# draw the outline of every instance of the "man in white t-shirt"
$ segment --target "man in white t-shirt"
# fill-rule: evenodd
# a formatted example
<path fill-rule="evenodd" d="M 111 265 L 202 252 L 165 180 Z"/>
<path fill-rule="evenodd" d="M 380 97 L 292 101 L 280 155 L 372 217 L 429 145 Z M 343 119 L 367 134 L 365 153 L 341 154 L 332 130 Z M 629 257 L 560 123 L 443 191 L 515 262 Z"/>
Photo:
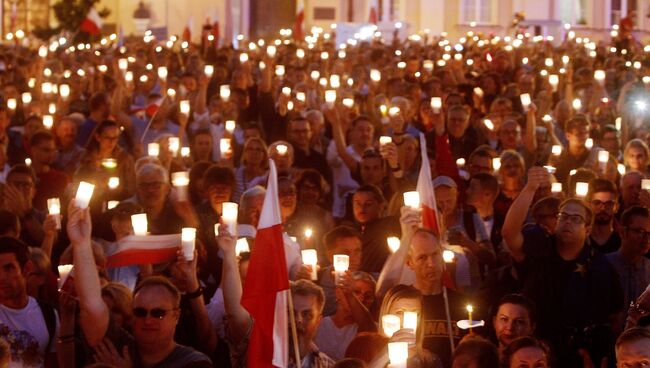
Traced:
<path fill-rule="evenodd" d="M 29 251 L 27 245 L 13 238 L 3 237 L 0 241 L 0 338 L 10 345 L 11 355 L 10 367 L 56 367 L 55 338 L 58 333 L 58 317 L 52 309 L 44 310 L 35 299 L 27 295 L 27 277 L 32 267 L 29 257 Z M 48 320 L 57 332 L 49 333 L 52 327 L 48 328 Z"/>

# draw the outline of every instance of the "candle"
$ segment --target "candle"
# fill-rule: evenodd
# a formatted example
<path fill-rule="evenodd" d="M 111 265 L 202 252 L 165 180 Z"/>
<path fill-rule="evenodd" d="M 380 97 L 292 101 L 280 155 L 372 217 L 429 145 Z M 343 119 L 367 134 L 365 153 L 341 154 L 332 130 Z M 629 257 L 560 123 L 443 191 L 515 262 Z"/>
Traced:
<path fill-rule="evenodd" d="M 277 76 L 281 78 L 285 75 L 285 69 L 284 65 L 276 65 L 275 70 L 276 77 Z"/>
<path fill-rule="evenodd" d="M 580 99 L 579 98 L 575 98 L 572 102 L 572 108 L 573 106 L 574 110 L 579 111 L 582 107 L 582 103 Z"/>
<path fill-rule="evenodd" d="M 48 94 L 52 93 L 53 89 L 52 83 L 50 82 L 43 82 L 41 86 L 41 90 L 43 94 Z"/>
<path fill-rule="evenodd" d="M 482 98 L 484 94 L 483 90 L 479 87 L 475 87 L 473 90 L 474 93 L 480 98 Z"/>
<path fill-rule="evenodd" d="M 190 148 L 188 147 L 181 147 L 180 153 L 181 151 L 181 156 L 186 158 L 190 156 Z"/>
<path fill-rule="evenodd" d="M 554 193 L 558 193 L 562 192 L 562 183 L 559 183 L 555 182 L 557 183 L 552 183 L 551 188 L 551 192 Z"/>
<path fill-rule="evenodd" d="M 60 202 L 59 198 L 49 198 L 51 199 L 47 199 L 48 211 L 51 216 L 55 219 L 56 223 L 56 229 L 61 229 L 61 219 L 60 214 L 61 209 Z"/>
<path fill-rule="evenodd" d="M 432 97 L 430 101 L 431 106 L 435 114 L 441 113 L 440 112 L 440 110 L 442 106 L 442 101 L 440 97 Z"/>
<path fill-rule="evenodd" d="M 43 45 L 39 47 L 38 54 L 41 58 L 45 58 L 47 56 L 48 52 L 48 48 L 45 46 Z"/>
<path fill-rule="evenodd" d="M 134 78 L 134 75 L 132 71 L 127 71 L 124 76 L 126 82 L 133 82 Z"/>
<path fill-rule="evenodd" d="M 556 172 L 556 168 L 553 166 L 548 165 L 544 166 L 544 167 L 547 171 L 549 174 L 554 174 Z"/>
<path fill-rule="evenodd" d="M 17 100 L 14 98 L 9 98 L 7 101 L 7 107 L 11 110 L 15 110 L 17 106 Z"/>
<path fill-rule="evenodd" d="M 274 45 L 269 45 L 266 50 L 269 57 L 273 58 L 274 57 L 275 57 L 277 49 Z"/>
<path fill-rule="evenodd" d="M 278 144 L 276 147 L 276 150 L 280 156 L 284 156 L 287 152 L 288 151 L 288 147 L 286 145 L 282 144 Z"/>
<path fill-rule="evenodd" d="M 642 179 L 642 189 L 645 190 L 650 190 L 650 179 Z"/>
<path fill-rule="evenodd" d="M 236 256 L 240 256 L 241 254 L 245 252 L 250 253 L 250 247 L 246 238 L 238 238 L 236 242 L 235 250 Z"/>
<path fill-rule="evenodd" d="M 501 161 L 500 157 L 495 157 L 497 158 L 493 158 L 492 161 L 493 170 L 498 172 L 501 166 Z"/>
<path fill-rule="evenodd" d="M 388 236 L 387 241 L 388 246 L 392 253 L 394 253 L 399 249 L 400 245 L 400 239 L 397 237 L 389 237 Z"/>
<path fill-rule="evenodd" d="M 26 92 L 22 94 L 21 97 L 23 104 L 26 105 L 30 104 L 32 100 L 32 96 L 31 93 L 27 92 Z"/>
<path fill-rule="evenodd" d="M 473 326 L 472 319 L 473 307 L 472 305 L 468 305 L 467 304 L 466 309 L 468 313 L 468 318 L 470 326 L 469 328 L 469 332 L 471 335 L 472 331 L 472 324 Z"/>
<path fill-rule="evenodd" d="M 178 153 L 180 146 L 180 142 L 179 137 L 169 137 L 168 144 L 169 149 L 172 153 L 175 157 Z"/>
<path fill-rule="evenodd" d="M 286 87 L 283 87 L 281 91 L 283 95 L 287 96 L 287 97 L 291 95 L 291 89 L 292 88 L 284 86 Z"/>
<path fill-rule="evenodd" d="M 331 87 L 335 89 L 339 88 L 340 86 L 340 76 L 336 74 L 334 74 L 330 76 L 329 81 Z"/>
<path fill-rule="evenodd" d="M 317 263 L 318 265 L 317 256 L 317 251 L 314 249 L 305 249 L 301 251 L 302 259 L 302 263 L 310 267 L 310 280 L 317 280 Z"/>
<path fill-rule="evenodd" d="M 66 99 L 70 94 L 70 86 L 67 84 L 61 84 L 58 88 L 60 96 L 64 99 Z"/>
<path fill-rule="evenodd" d="M 160 152 L 160 148 L 159 143 L 157 143 L 153 142 L 155 143 L 149 143 L 147 147 L 148 155 L 154 157 L 158 157 Z"/>
<path fill-rule="evenodd" d="M 131 215 L 131 222 L 133 230 L 135 235 L 142 236 L 147 235 L 148 231 L 148 222 L 146 213 L 135 214 Z"/>
<path fill-rule="evenodd" d="M 115 200 L 109 200 L 107 204 L 107 210 L 110 210 L 116 207 L 119 203 L 119 201 Z"/>
<path fill-rule="evenodd" d="M 600 86 L 604 86 L 606 74 L 604 70 L 595 70 L 594 73 L 594 79 L 598 82 Z"/>
<path fill-rule="evenodd" d="M 296 55 L 299 59 L 303 59 L 305 56 L 305 51 L 302 49 L 297 49 L 296 51 Z"/>
<path fill-rule="evenodd" d="M 604 150 L 598 152 L 598 160 L 600 164 L 601 169 L 604 171 L 606 168 L 607 163 L 609 160 L 609 152 Z"/>
<path fill-rule="evenodd" d="M 167 90 L 167 94 L 170 98 L 171 99 L 173 100 L 175 98 L 176 94 L 176 93 L 175 89 L 171 88 L 168 88 Z"/>
<path fill-rule="evenodd" d="M 388 352 L 390 364 L 391 367 L 400 368 L 404 368 L 407 366 L 408 354 L 408 342 L 388 342 Z"/>
<path fill-rule="evenodd" d="M 220 96 L 223 101 L 228 101 L 230 96 L 230 86 L 228 85 L 221 85 L 220 88 Z"/>
<path fill-rule="evenodd" d="M 559 156 L 562 152 L 562 146 L 560 145 L 553 145 L 552 148 L 552 154 L 556 156 Z"/>
<path fill-rule="evenodd" d="M 26 166 L 30 167 L 32 163 L 32 162 L 31 158 L 26 158 L 25 161 L 24 160 Z"/>
<path fill-rule="evenodd" d="M 332 108 L 336 100 L 337 96 L 337 92 L 334 90 L 326 90 L 325 93 L 325 100 L 329 108 Z"/>
<path fill-rule="evenodd" d="M 230 159 L 232 153 L 231 148 L 231 142 L 230 138 L 221 138 L 220 141 L 220 152 L 222 157 L 226 159 Z"/>
<path fill-rule="evenodd" d="M 118 61 L 118 67 L 123 73 L 128 67 L 128 60 L 124 58 L 120 58 Z"/>
<path fill-rule="evenodd" d="M 617 169 L 619 173 L 621 176 L 625 174 L 626 172 L 626 168 L 624 164 L 618 164 L 617 167 Z"/>
<path fill-rule="evenodd" d="M 557 92 L 557 90 L 559 82 L 559 76 L 555 74 L 551 74 L 550 76 L 549 74 L 549 83 L 552 87 L 553 92 Z"/>
<path fill-rule="evenodd" d="M 171 174 L 172 181 L 172 185 L 177 189 L 178 199 L 181 201 L 185 201 L 187 200 L 189 181 L 189 173 L 185 171 L 180 172 L 175 172 Z"/>
<path fill-rule="evenodd" d="M 62 290 L 61 289 L 63 285 L 66 281 L 70 274 L 73 268 L 73 264 L 67 264 L 63 265 L 58 265 L 59 278 L 58 281 L 58 290 Z"/>
<path fill-rule="evenodd" d="M 389 136 L 380 136 L 379 143 L 380 143 L 380 147 L 383 147 L 384 145 L 392 142 L 392 138 Z"/>
<path fill-rule="evenodd" d="M 236 124 L 234 120 L 227 120 L 225 123 L 225 130 L 231 134 L 232 135 L 236 127 Z"/>
<path fill-rule="evenodd" d="M 528 111 L 529 107 L 531 103 L 531 98 L 529 94 L 527 93 L 523 93 L 525 94 L 521 94 L 520 97 L 521 103 L 524 110 L 524 111 Z"/>
<path fill-rule="evenodd" d="M 187 117 L 189 116 L 190 110 L 190 104 L 189 100 L 184 100 L 180 101 L 180 112 Z"/>
<path fill-rule="evenodd" d="M 370 72 L 370 76 L 371 80 L 375 82 L 379 82 L 381 79 L 381 73 L 380 71 L 375 69 L 371 69 Z"/>
<path fill-rule="evenodd" d="M 310 75 L 312 79 L 312 80 L 317 81 L 320 77 L 320 72 L 318 70 L 314 70 L 312 71 L 311 71 Z"/>
<path fill-rule="evenodd" d="M 403 328 L 411 329 L 416 332 L 417 326 L 417 320 L 418 316 L 417 312 L 411 312 L 405 311 L 403 315 Z"/>
<path fill-rule="evenodd" d="M 301 102 L 305 102 L 306 100 L 306 96 L 304 92 L 297 92 L 296 95 L 296 99 Z"/>
<path fill-rule="evenodd" d="M 593 140 L 592 138 L 588 138 L 585 142 L 585 146 L 587 149 L 591 149 L 593 146 Z"/>
<path fill-rule="evenodd" d="M 194 258 L 195 243 L 196 235 L 196 228 L 182 228 L 181 238 L 183 255 L 186 261 L 192 261 Z"/>
<path fill-rule="evenodd" d="M 83 209 L 87 208 L 88 206 L 94 190 L 95 185 L 82 181 L 79 184 L 78 189 L 76 193 L 75 200 L 75 204 L 78 208 Z"/>
<path fill-rule="evenodd" d="M 108 187 L 113 190 L 119 187 L 120 180 L 119 177 L 109 177 L 108 183 Z"/>
<path fill-rule="evenodd" d="M 354 105 L 354 100 L 351 98 L 345 98 L 342 100 L 342 104 L 348 108 L 352 108 Z"/>
<path fill-rule="evenodd" d="M 54 120 L 52 115 L 44 115 L 43 118 L 43 125 L 46 129 L 50 130 L 53 126 Z"/>
<path fill-rule="evenodd" d="M 588 193 L 589 188 L 589 184 L 585 182 L 577 182 L 576 185 L 575 193 L 577 197 L 582 198 L 586 197 Z"/>
<path fill-rule="evenodd" d="M 545 61 L 545 66 L 548 67 L 553 67 L 553 59 L 551 58 L 546 58 Z"/>
<path fill-rule="evenodd" d="M 453 251 L 449 250 L 444 250 L 442 255 L 443 257 L 443 261 L 446 263 L 451 263 L 454 261 L 455 255 Z"/>
<path fill-rule="evenodd" d="M 394 333 L 400 329 L 400 318 L 396 315 L 387 314 L 387 315 L 382 316 L 382 326 L 384 333 L 387 337 L 392 337 Z"/>
<path fill-rule="evenodd" d="M 404 201 L 404 205 L 412 208 L 413 209 L 419 209 L 420 205 L 420 197 L 418 192 L 416 191 L 408 191 L 410 192 L 405 192 L 403 195 Z"/>
<path fill-rule="evenodd" d="M 466 162 L 466 160 L 464 158 L 460 158 L 456 160 L 456 164 L 458 168 L 461 168 L 465 166 Z"/>
<path fill-rule="evenodd" d="M 433 70 L 434 64 L 432 60 L 424 60 L 423 63 L 423 67 L 427 72 L 431 72 Z"/>
<path fill-rule="evenodd" d="M 238 203 L 228 202 L 223 202 L 222 205 L 222 213 L 221 217 L 223 224 L 227 226 L 229 233 L 236 237 L 237 232 Z"/>
<path fill-rule="evenodd" d="M 212 65 L 205 65 L 204 70 L 204 74 L 205 72 L 206 77 L 210 78 L 213 76 L 214 72 L 214 66 Z"/>
<path fill-rule="evenodd" d="M 102 159 L 102 160 L 101 164 L 103 168 L 108 169 L 115 169 L 117 166 L 117 160 L 112 158 L 108 158 L 106 159 Z"/>
<path fill-rule="evenodd" d="M 484 119 L 484 125 L 491 131 L 495 130 L 494 129 L 494 125 L 493 122 L 489 119 Z"/>
<path fill-rule="evenodd" d="M 336 284 L 339 284 L 342 274 L 348 270 L 349 266 L 349 255 L 335 254 L 333 257 L 333 264 L 335 272 L 335 280 Z"/>
<path fill-rule="evenodd" d="M 163 66 L 159 66 L 161 67 L 158 67 L 157 72 L 159 78 L 164 81 L 166 80 L 168 75 L 168 71 L 167 67 Z"/>

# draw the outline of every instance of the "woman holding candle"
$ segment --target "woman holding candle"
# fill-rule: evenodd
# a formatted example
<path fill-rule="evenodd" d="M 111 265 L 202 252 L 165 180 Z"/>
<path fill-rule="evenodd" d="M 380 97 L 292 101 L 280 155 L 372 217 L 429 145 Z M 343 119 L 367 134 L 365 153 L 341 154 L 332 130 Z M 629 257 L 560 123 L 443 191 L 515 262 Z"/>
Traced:
<path fill-rule="evenodd" d="M 119 187 L 115 191 L 116 195 L 108 194 L 109 198 L 122 199 L 132 196 L 135 192 L 135 170 L 133 157 L 126 151 L 118 145 L 121 133 L 120 129 L 117 123 L 113 121 L 107 120 L 98 125 L 92 138 L 89 142 L 86 148 L 86 153 L 82 159 L 82 163 L 78 171 L 87 173 L 94 172 L 107 182 L 109 177 L 115 176 L 119 178 Z M 101 167 L 102 160 L 112 158 L 117 161 L 117 169 L 105 169 Z"/>

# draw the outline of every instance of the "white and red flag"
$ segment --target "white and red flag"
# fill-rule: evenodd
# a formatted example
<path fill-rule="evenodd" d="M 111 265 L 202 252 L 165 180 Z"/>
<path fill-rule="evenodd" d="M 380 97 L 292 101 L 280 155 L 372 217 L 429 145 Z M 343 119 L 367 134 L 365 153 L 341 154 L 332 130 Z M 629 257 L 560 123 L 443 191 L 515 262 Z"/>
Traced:
<path fill-rule="evenodd" d="M 440 229 L 438 217 L 437 207 L 427 152 L 426 141 L 424 136 L 421 132 L 420 136 L 421 158 L 421 166 L 418 178 L 416 189 L 419 194 L 422 210 L 423 211 L 422 216 L 423 227 L 432 231 L 437 235 L 440 236 Z"/>
<path fill-rule="evenodd" d="M 378 15 L 379 9 L 378 0 L 371 0 L 370 3 L 369 17 L 368 22 L 372 24 L 377 24 L 379 20 Z"/>
<path fill-rule="evenodd" d="M 243 288 L 241 304 L 250 314 L 254 322 L 247 353 L 248 367 L 256 368 L 287 367 L 289 350 L 288 315 L 287 310 L 288 302 L 289 284 L 282 231 L 282 223 L 278 198 L 277 179 L 277 172 L 273 160 L 269 160 L 269 174 L 267 188 L 255 240 L 250 259 L 249 269 Z"/>
<path fill-rule="evenodd" d="M 305 5 L 304 0 L 296 0 L 296 16 L 294 28 L 294 39 L 299 40 L 304 40 L 304 31 Z"/>
<path fill-rule="evenodd" d="M 118 242 L 116 250 L 112 254 L 107 257 L 107 268 L 123 267 L 124 266 L 146 264 L 155 264 L 173 261 L 177 258 L 176 253 L 181 243 L 181 234 L 172 234 L 170 235 L 133 235 L 125 237 Z"/>
<path fill-rule="evenodd" d="M 182 36 L 182 41 L 187 41 L 185 42 L 191 43 L 192 39 L 193 17 L 190 17 L 183 31 Z"/>
<path fill-rule="evenodd" d="M 94 35 L 100 34 L 101 29 L 103 24 L 100 16 L 96 9 L 95 10 L 94 6 L 89 9 L 88 13 L 85 18 L 81 23 L 79 27 L 81 31 L 89 34 Z"/>

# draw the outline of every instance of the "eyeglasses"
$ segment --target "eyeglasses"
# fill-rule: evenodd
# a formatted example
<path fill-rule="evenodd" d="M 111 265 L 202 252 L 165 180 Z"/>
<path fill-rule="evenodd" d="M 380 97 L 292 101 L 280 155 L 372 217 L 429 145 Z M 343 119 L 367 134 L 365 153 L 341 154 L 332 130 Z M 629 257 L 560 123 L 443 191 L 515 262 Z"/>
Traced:
<path fill-rule="evenodd" d="M 635 233 L 643 239 L 647 239 L 646 240 L 650 238 L 650 232 L 644 230 L 639 228 L 634 228 L 626 227 L 627 230 Z"/>
<path fill-rule="evenodd" d="M 149 316 L 156 319 L 162 319 L 166 316 L 168 312 L 174 311 L 176 309 L 170 309 L 168 310 L 160 308 L 154 308 L 150 310 L 144 308 L 138 307 L 133 309 L 133 315 L 137 318 L 145 318 Z"/>
<path fill-rule="evenodd" d="M 603 206 L 607 209 L 613 209 L 613 206 L 614 208 L 616 202 L 612 200 L 606 201 L 601 201 L 596 199 L 591 201 L 592 206 L 597 207 Z"/>
<path fill-rule="evenodd" d="M 562 212 L 563 213 L 560 213 L 558 217 L 558 221 L 563 222 L 568 222 L 574 224 L 582 224 L 586 222 L 584 218 L 580 215 L 574 215 Z"/>

